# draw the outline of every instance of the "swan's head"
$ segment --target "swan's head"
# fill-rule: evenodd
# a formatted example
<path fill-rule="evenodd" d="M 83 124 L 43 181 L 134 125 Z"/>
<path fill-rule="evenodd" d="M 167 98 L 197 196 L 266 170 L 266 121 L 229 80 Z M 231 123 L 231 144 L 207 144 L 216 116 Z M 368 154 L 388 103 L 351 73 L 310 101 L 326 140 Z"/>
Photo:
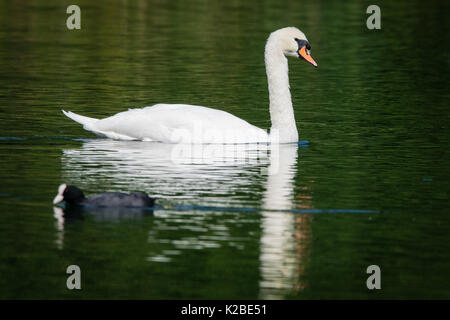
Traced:
<path fill-rule="evenodd" d="M 276 39 L 277 46 L 282 49 L 284 55 L 289 56 L 296 57 L 305 60 L 317 68 L 317 64 L 311 56 L 310 54 L 311 50 L 311 46 L 303 32 L 298 29 L 294 27 L 288 27 L 277 30 L 270 35 L 268 42 L 269 43 L 271 39 Z"/>

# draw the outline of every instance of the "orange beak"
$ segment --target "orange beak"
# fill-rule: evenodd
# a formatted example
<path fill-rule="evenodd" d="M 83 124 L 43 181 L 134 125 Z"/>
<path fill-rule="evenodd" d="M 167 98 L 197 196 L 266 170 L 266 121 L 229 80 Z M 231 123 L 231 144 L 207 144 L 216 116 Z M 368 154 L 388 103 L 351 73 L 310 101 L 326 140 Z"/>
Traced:
<path fill-rule="evenodd" d="M 298 51 L 299 55 L 305 60 L 310 63 L 314 66 L 316 67 L 318 66 L 317 64 L 311 56 L 310 57 L 309 50 L 306 49 L 306 46 L 304 46 L 299 50 Z"/>

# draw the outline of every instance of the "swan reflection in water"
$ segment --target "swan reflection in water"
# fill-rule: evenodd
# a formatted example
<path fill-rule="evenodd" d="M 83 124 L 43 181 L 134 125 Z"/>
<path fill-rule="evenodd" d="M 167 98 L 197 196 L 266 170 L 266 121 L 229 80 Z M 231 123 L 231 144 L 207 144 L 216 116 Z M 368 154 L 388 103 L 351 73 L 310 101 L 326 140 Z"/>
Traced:
<path fill-rule="evenodd" d="M 296 214 L 288 211 L 295 209 L 294 198 L 294 183 L 297 170 L 297 148 L 290 145 L 281 145 L 278 152 L 270 153 L 269 171 L 274 173 L 267 176 L 266 187 L 263 199 L 263 208 L 261 225 L 262 233 L 260 241 L 260 268 L 261 272 L 260 289 L 260 299 L 282 299 L 285 293 L 294 290 L 302 290 L 307 286 L 301 278 L 305 276 L 304 262 L 307 251 L 309 228 L 309 216 Z M 310 209 L 310 203 L 303 201 L 303 209 Z"/>
<path fill-rule="evenodd" d="M 190 205 L 194 208 L 213 207 L 216 214 L 222 209 L 233 208 L 238 211 L 245 211 L 250 208 L 261 209 L 260 221 L 261 235 L 260 240 L 260 299 L 282 299 L 289 291 L 302 289 L 306 284 L 300 282 L 303 271 L 305 248 L 305 232 L 309 227 L 308 220 L 286 210 L 295 209 L 294 181 L 297 170 L 298 144 L 269 145 L 265 144 L 195 145 L 180 145 L 149 142 L 120 141 L 97 139 L 82 143 L 81 148 L 64 149 L 62 157 L 62 181 L 78 186 L 82 189 L 94 193 L 108 191 L 142 191 L 157 199 L 157 204 L 168 207 L 176 205 Z M 173 240 L 175 249 L 201 248 L 202 243 L 209 248 L 221 246 L 213 241 L 232 239 L 232 225 L 219 226 L 214 219 L 215 225 L 207 230 L 218 233 L 211 235 L 208 245 L 205 241 L 205 234 L 197 230 L 197 239 L 191 235 L 187 238 Z M 128 216 L 123 212 L 111 212 L 104 211 L 91 212 L 95 220 L 118 220 L 128 218 L 141 218 L 146 212 L 135 212 Z M 54 208 L 58 232 L 58 247 L 63 248 L 65 217 L 61 208 Z M 170 214 L 164 210 L 154 210 L 154 216 L 170 220 Z M 166 262 L 171 260 L 161 254 L 146 260 Z M 254 214 L 240 212 L 237 222 L 245 215 L 256 219 Z M 202 220 L 198 228 L 208 228 L 208 221 Z M 167 228 L 163 221 L 155 224 L 155 228 Z M 186 215 L 186 224 L 193 223 L 190 216 Z M 155 237 L 150 236 L 149 242 L 156 241 Z M 96 190 L 89 190 L 97 186 L 101 187 Z M 182 223 L 177 220 L 178 228 Z M 152 230 L 152 235 L 159 230 Z"/>

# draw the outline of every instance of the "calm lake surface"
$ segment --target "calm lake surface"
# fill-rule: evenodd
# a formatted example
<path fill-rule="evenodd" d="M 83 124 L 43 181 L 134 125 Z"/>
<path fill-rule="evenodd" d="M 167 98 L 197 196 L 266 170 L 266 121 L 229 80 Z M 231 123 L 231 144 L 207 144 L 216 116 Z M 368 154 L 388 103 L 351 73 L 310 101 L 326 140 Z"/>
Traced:
<path fill-rule="evenodd" d="M 66 28 L 66 3 L 57 1 L 0 1 L 0 299 L 121 299 L 363 299 L 450 298 L 449 122 L 450 48 L 448 15 L 449 1 L 380 1 L 382 30 L 368 30 L 366 25 L 368 1 L 273 1 L 256 4 L 246 1 L 110 1 L 76 1 L 81 8 L 81 30 L 71 31 Z M 61 114 L 61 108 L 99 119 L 125 110 L 160 103 L 186 103 L 223 109 L 265 129 L 270 127 L 267 86 L 263 54 L 266 39 L 273 30 L 290 25 L 299 27 L 307 36 L 319 69 L 293 58 L 289 60 L 291 92 L 301 143 L 266 149 L 253 146 L 212 149 L 212 157 L 203 157 L 205 150 L 198 146 L 174 158 L 173 145 L 145 142 L 124 142 L 98 138 Z M 158 199 L 155 211 L 90 210 L 74 217 L 63 216 L 61 208 L 54 208 L 51 203 L 60 183 L 74 184 L 89 194 L 111 191 L 144 191 Z M 67 290 L 67 266 L 79 265 L 82 273 L 82 290 Z M 372 264 L 381 267 L 381 290 L 368 290 L 366 268 Z"/>

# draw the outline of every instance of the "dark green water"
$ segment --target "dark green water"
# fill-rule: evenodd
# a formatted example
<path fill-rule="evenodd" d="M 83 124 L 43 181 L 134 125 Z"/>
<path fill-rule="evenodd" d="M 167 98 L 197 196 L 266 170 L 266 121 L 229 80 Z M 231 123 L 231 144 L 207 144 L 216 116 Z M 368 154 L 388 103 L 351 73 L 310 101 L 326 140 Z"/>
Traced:
<path fill-rule="evenodd" d="M 248 1 L 77 1 L 82 13 L 81 30 L 69 31 L 66 27 L 66 7 L 73 3 L 57 1 L 0 1 L 0 299 L 50 299 L 107 298 L 168 299 L 190 298 L 211 299 L 295 299 L 352 298 L 361 299 L 450 298 L 449 125 L 450 44 L 447 1 L 380 1 L 382 30 L 367 30 L 366 25 L 368 1 L 275 1 L 255 3 Z M 132 107 L 141 107 L 158 103 L 182 103 L 203 105 L 226 110 L 262 128 L 269 128 L 268 96 L 263 57 L 265 41 L 270 32 L 292 24 L 306 33 L 319 69 L 294 59 L 290 60 L 290 85 L 300 139 L 309 141 L 308 145 L 280 147 L 276 154 L 245 149 L 243 159 L 225 154 L 209 161 L 173 162 L 169 146 L 142 142 L 121 142 L 99 139 L 62 115 L 61 108 L 94 117 L 104 117 Z M 62 219 L 51 205 L 59 183 L 76 184 L 89 194 L 107 191 L 144 191 L 157 198 L 161 208 L 152 215 L 126 214 L 118 217 L 96 212 L 85 213 L 82 219 Z M 82 269 L 82 291 L 66 289 L 66 268 L 74 263 Z M 382 290 L 367 290 L 368 265 L 380 265 Z"/>

